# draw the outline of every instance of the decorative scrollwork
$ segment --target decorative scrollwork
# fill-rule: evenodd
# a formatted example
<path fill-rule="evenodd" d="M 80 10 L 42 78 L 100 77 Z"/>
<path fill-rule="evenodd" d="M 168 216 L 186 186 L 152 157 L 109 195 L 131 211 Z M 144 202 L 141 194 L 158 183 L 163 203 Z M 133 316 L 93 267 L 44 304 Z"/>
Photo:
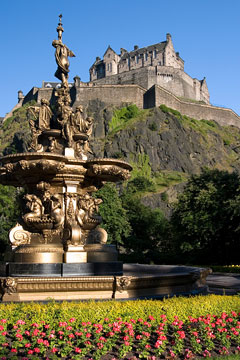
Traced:
<path fill-rule="evenodd" d="M 27 230 L 26 232 L 21 225 L 17 224 L 15 227 L 10 230 L 9 234 L 9 238 L 10 242 L 13 246 L 17 246 L 25 244 L 29 244 L 31 239 L 31 232 L 30 234 Z"/>
<path fill-rule="evenodd" d="M 123 292 L 128 287 L 131 283 L 131 277 L 127 276 L 123 276 L 121 277 L 117 277 L 116 280 L 116 287 L 119 292 Z"/>
<path fill-rule="evenodd" d="M 17 291 L 17 279 L 9 277 L 5 278 L 7 279 L 2 279 L 1 282 L 1 286 L 3 290 L 3 292 L 9 294 L 16 293 Z"/>

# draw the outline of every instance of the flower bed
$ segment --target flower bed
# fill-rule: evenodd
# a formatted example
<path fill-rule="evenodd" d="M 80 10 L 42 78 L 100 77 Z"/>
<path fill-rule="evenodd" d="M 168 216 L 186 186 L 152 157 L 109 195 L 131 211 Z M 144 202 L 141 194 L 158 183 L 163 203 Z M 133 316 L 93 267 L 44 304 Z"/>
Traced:
<path fill-rule="evenodd" d="M 169 299 L 162 301 L 103 302 L 99 303 L 87 302 L 83 303 L 14 304 L 0 306 L 0 359 L 30 359 L 104 359 L 108 360 L 145 358 L 150 360 L 165 359 L 200 359 L 212 357 L 217 355 L 240 354 L 240 300 L 238 296 L 233 297 L 209 296 L 189 299 L 179 298 Z M 191 307 L 184 310 L 184 314 L 172 315 L 173 310 L 177 308 L 177 304 L 181 306 L 192 303 L 199 304 L 197 311 L 205 314 L 198 316 L 192 315 Z M 77 312 L 78 308 L 95 309 L 95 317 L 86 319 Z M 207 313 L 203 306 L 208 303 L 212 309 L 215 307 L 216 312 Z M 104 318 L 101 317 L 103 307 L 108 310 L 109 316 Z M 223 304 L 227 307 L 231 305 L 234 310 L 222 311 Z M 115 319 L 111 308 L 118 309 Z M 66 318 L 71 312 L 71 307 L 76 315 Z M 135 307 L 139 309 L 139 316 L 134 312 Z M 50 317 L 46 316 L 49 309 Z M 123 316 L 118 316 L 121 312 Z M 45 313 L 45 321 L 43 317 Z M 51 318 L 51 322 L 47 321 Z"/>

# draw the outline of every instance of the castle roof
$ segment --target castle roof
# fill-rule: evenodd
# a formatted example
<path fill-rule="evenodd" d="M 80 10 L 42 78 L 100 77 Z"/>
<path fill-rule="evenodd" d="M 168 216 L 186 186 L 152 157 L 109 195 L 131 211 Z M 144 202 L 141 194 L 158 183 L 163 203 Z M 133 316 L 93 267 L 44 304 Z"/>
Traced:
<path fill-rule="evenodd" d="M 154 50 L 158 50 L 159 52 L 163 52 L 165 49 L 167 42 L 168 41 L 164 41 L 162 42 L 145 47 L 128 52 L 124 53 L 121 57 L 122 60 L 126 59 L 130 56 L 131 57 L 142 54 L 146 52 L 150 52 Z"/>

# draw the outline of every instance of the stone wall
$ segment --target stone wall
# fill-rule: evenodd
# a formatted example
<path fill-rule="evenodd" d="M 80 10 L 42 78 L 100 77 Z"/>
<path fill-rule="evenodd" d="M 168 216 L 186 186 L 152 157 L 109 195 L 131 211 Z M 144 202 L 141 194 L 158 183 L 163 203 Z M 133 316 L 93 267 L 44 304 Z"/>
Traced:
<path fill-rule="evenodd" d="M 183 70 L 168 66 L 150 66 L 132 70 L 99 79 L 92 83 L 99 84 L 137 84 L 147 89 L 151 88 L 155 84 L 157 84 L 171 92 L 177 96 L 191 99 L 200 100 L 204 100 L 209 104 L 209 95 L 206 85 L 202 90 L 201 86 L 201 82 L 197 79 L 193 79 L 186 73 Z"/>
<path fill-rule="evenodd" d="M 155 85 L 145 93 L 144 98 L 144 107 L 148 108 L 156 106 L 157 107 L 163 104 L 178 111 L 182 114 L 194 118 L 198 120 L 204 119 L 209 120 L 213 120 L 217 122 L 221 125 L 232 125 L 240 127 L 240 117 L 233 110 L 226 108 L 217 107 L 205 104 L 193 103 L 187 102 L 179 99 L 168 91 L 157 85 Z"/>
<path fill-rule="evenodd" d="M 85 106 L 92 100 L 98 99 L 104 103 L 119 106 L 126 103 L 131 104 L 131 103 L 136 104 L 139 108 L 143 108 L 143 97 L 146 90 L 138 85 L 99 85 L 101 84 L 93 86 L 81 86 L 76 88 L 76 100 L 74 104 L 74 107 L 80 104 L 85 105 Z"/>

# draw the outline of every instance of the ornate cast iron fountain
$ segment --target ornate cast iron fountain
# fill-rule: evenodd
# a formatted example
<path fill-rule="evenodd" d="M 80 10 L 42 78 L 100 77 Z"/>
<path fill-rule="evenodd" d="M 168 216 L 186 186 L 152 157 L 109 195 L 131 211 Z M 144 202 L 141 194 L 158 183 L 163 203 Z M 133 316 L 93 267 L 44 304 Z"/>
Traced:
<path fill-rule="evenodd" d="M 0 289 L 3 301 L 42 300 L 49 298 L 62 299 L 109 298 L 142 297 L 196 291 L 200 292 L 206 289 L 205 282 L 207 272 L 202 269 L 171 267 L 148 267 L 140 265 L 126 265 L 124 274 L 122 262 L 117 261 L 117 251 L 115 246 L 107 244 L 107 232 L 100 227 L 101 219 L 97 213 L 101 201 L 92 195 L 107 181 L 115 182 L 128 179 L 130 175 L 131 167 L 128 163 L 114 159 L 98 159 L 88 160 L 88 155 L 91 151 L 89 143 L 94 120 L 86 116 L 82 106 L 78 106 L 74 112 L 71 106 L 70 90 L 68 84 L 69 62 L 68 57 L 76 56 L 62 41 L 63 28 L 60 15 L 59 23 L 57 28 L 58 40 L 54 40 L 52 44 L 55 48 L 55 56 L 58 68 L 55 75 L 61 82 L 61 87 L 55 90 L 56 104 L 54 112 L 50 107 L 48 100 L 42 99 L 40 105 L 28 107 L 28 115 L 32 136 L 29 152 L 10 155 L 1 158 L 0 179 L 1 184 L 23 187 L 26 191 L 24 198 L 25 210 L 18 224 L 10 230 L 9 237 L 11 249 L 6 255 L 6 261 L 0 264 Z"/>

